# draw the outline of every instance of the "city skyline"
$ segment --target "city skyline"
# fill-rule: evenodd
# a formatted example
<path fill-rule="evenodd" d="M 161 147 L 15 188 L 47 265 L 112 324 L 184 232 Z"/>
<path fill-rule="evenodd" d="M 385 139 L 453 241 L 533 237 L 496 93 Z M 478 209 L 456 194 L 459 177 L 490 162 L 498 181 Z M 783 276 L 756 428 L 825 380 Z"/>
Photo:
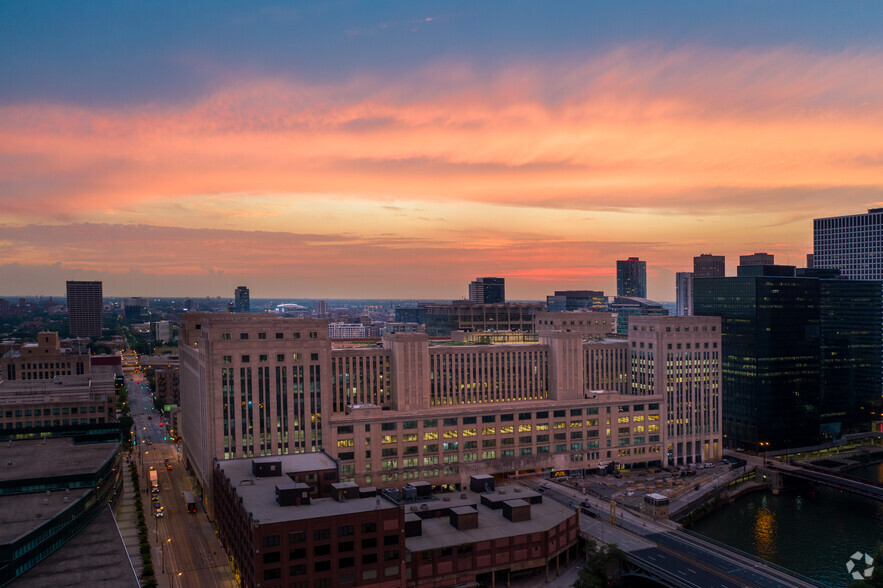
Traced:
<path fill-rule="evenodd" d="M 780 263 L 801 266 L 813 247 L 813 218 L 862 213 L 883 204 L 880 155 L 883 149 L 883 48 L 878 34 L 883 7 L 865 1 L 843 6 L 798 2 L 719 6 L 636 1 L 613 6 L 504 4 L 382 3 L 219 6 L 195 3 L 161 10 L 101 3 L 85 8 L 8 2 L 0 7 L 0 103 L 0 243 L 0 296 L 63 294 L 65 281 L 103 281 L 106 296 L 230 296 L 236 285 L 247 284 L 255 298 L 464 298 L 464 287 L 477 276 L 500 276 L 512 300 L 542 300 L 556 290 L 599 290 L 615 294 L 616 259 L 646 259 L 648 299 L 674 301 L 675 272 L 690 271 L 693 257 L 706 252 L 728 257 L 732 276 L 739 256 L 766 250 Z"/>

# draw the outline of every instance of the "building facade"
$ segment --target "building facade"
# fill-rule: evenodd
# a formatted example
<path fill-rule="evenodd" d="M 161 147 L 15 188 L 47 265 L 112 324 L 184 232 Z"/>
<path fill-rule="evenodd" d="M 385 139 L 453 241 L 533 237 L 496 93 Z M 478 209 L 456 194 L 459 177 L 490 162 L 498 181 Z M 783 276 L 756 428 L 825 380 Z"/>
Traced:
<path fill-rule="evenodd" d="M 554 295 L 547 296 L 547 307 L 550 312 L 560 312 L 582 310 L 594 310 L 598 311 L 606 309 L 607 299 L 603 292 L 599 291 L 581 290 L 569 290 L 567 291 L 555 291 Z"/>
<path fill-rule="evenodd" d="M 616 262 L 617 272 L 617 296 L 622 297 L 631 297 L 646 298 L 647 294 L 646 283 L 646 261 L 641 261 L 636 257 L 631 257 L 626 260 L 619 260 Z"/>
<path fill-rule="evenodd" d="M 694 277 L 725 277 L 725 256 L 720 256 L 709 254 L 702 254 L 693 258 L 693 273 Z"/>
<path fill-rule="evenodd" d="M 814 219 L 814 243 L 813 268 L 838 268 L 844 278 L 858 280 L 883 280 L 883 208 L 868 209 L 867 214 L 860 214 Z"/>
<path fill-rule="evenodd" d="M 690 272 L 676 272 L 676 316 L 691 316 L 694 314 L 693 309 L 693 284 L 694 274 Z"/>
<path fill-rule="evenodd" d="M 428 335 L 435 337 L 449 337 L 452 331 L 533 331 L 535 314 L 546 309 L 541 303 L 513 303 L 479 304 L 468 301 L 454 301 L 450 304 L 422 304 L 421 308 L 425 310 L 424 314 L 417 313 L 418 321 L 422 318 Z M 396 309 L 396 320 L 399 320 L 399 309 Z"/>
<path fill-rule="evenodd" d="M 740 266 L 766 266 L 775 265 L 774 259 L 774 255 L 763 252 L 757 252 L 752 254 L 740 256 Z"/>
<path fill-rule="evenodd" d="M 663 426 L 666 416 L 663 393 L 635 375 L 651 365 L 633 358 L 644 351 L 623 341 L 584 341 L 580 332 L 550 331 L 539 335 L 538 343 L 494 345 L 431 345 L 428 336 L 416 332 L 385 335 L 382 348 L 332 349 L 324 320 L 286 319 L 264 315 L 186 314 L 181 329 L 181 399 L 185 455 L 202 485 L 210 482 L 212 460 L 324 451 L 340 461 L 343 480 L 365 485 L 389 487 L 408 481 L 425 481 L 436 487 L 459 488 L 472 474 L 597 468 L 600 463 L 613 461 L 625 468 L 662 464 L 667 444 L 685 443 L 686 429 L 674 429 L 674 437 L 667 437 Z M 716 459 L 720 453 L 695 451 L 688 458 Z"/>
<path fill-rule="evenodd" d="M 249 289 L 245 286 L 238 286 L 234 292 L 234 313 L 250 313 L 250 296 Z"/>
<path fill-rule="evenodd" d="M 505 279 L 496 277 L 481 277 L 469 283 L 469 301 L 480 304 L 496 304 L 505 302 Z"/>
<path fill-rule="evenodd" d="M 58 332 L 39 332 L 37 338 L 37 343 L 25 343 L 17 350 L 13 350 L 6 353 L 0 358 L 0 379 L 15 380 L 34 380 L 49 379 L 59 376 L 90 374 L 91 370 L 91 356 L 88 350 L 61 349 Z"/>
<path fill-rule="evenodd" d="M 70 333 L 72 337 L 101 337 L 103 303 L 102 282 L 98 281 L 67 281 L 66 286 Z"/>
<path fill-rule="evenodd" d="M 534 332 L 541 333 L 552 331 L 564 331 L 580 333 L 584 339 L 600 339 L 616 332 L 616 321 L 613 313 L 599 312 L 571 311 L 573 312 L 538 312 L 535 316 Z"/>

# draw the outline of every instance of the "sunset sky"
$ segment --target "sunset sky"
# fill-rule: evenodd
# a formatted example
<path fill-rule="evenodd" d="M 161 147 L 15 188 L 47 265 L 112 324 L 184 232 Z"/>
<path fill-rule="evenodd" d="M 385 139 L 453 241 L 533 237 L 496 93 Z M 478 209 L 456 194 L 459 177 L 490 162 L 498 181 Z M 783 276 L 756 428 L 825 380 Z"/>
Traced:
<path fill-rule="evenodd" d="M 478 276 L 505 276 L 509 299 L 543 299 L 555 289 L 601 289 L 615 295 L 615 260 L 636 255 L 647 262 L 650 299 L 674 300 L 674 273 L 692 270 L 692 256 L 702 253 L 726 254 L 728 274 L 734 274 L 739 254 L 768 251 L 780 262 L 803 266 L 812 246 L 812 218 L 853 213 L 883 205 L 883 5 L 878 1 L 441 2 L 51 2 L 12 0 L 0 3 L 0 295 L 63 294 L 65 279 L 103 279 L 105 296 L 231 296 L 236 285 L 248 285 L 253 298 L 464 298 L 468 282 Z"/>

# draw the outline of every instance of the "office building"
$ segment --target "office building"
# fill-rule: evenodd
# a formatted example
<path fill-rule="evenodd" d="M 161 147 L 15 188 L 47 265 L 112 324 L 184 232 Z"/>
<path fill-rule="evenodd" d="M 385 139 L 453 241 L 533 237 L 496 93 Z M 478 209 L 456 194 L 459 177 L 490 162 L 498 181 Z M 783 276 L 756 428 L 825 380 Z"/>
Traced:
<path fill-rule="evenodd" d="M 693 285 L 694 273 L 688 272 L 676 272 L 676 316 L 693 316 Z"/>
<path fill-rule="evenodd" d="M 839 269 L 843 278 L 857 280 L 883 280 L 883 208 L 869 209 L 866 214 L 858 214 L 816 219 L 814 221 L 814 249 L 813 268 L 823 269 L 830 268 Z"/>
<path fill-rule="evenodd" d="M 477 279 L 469 284 L 469 301 L 480 304 L 496 304 L 505 302 L 505 279 L 496 277 L 485 277 Z"/>
<path fill-rule="evenodd" d="M 740 256 L 740 266 L 767 266 L 774 265 L 774 255 L 763 252 L 757 252 L 752 254 Z"/>
<path fill-rule="evenodd" d="M 814 269 L 815 265 L 814 264 L 814 254 L 806 254 L 806 268 L 809 269 Z"/>
<path fill-rule="evenodd" d="M 171 367 L 157 368 L 154 373 L 156 388 L 156 398 L 160 400 L 163 405 L 177 405 L 180 401 L 180 390 L 179 367 Z"/>
<path fill-rule="evenodd" d="M 249 289 L 245 286 L 240 286 L 235 289 L 233 305 L 233 312 L 238 313 L 250 313 L 250 300 Z"/>
<path fill-rule="evenodd" d="M 646 298 L 647 294 L 646 285 L 646 261 L 640 261 L 638 257 L 631 257 L 626 260 L 619 260 L 616 262 L 617 268 L 617 297 L 629 297 Z"/>
<path fill-rule="evenodd" d="M 693 274 L 695 278 L 714 277 L 725 277 L 725 256 L 720 256 L 708 254 L 702 254 L 693 258 Z"/>
<path fill-rule="evenodd" d="M 67 281 L 67 303 L 69 319 L 70 335 L 74 337 L 100 337 L 102 328 L 102 310 L 103 306 L 102 281 Z"/>
<path fill-rule="evenodd" d="M 632 392 L 641 396 L 658 392 L 664 394 L 666 453 L 667 466 L 706 462 L 720 454 L 722 448 L 721 411 L 721 319 L 717 317 L 694 317 L 689 318 L 673 317 L 633 317 L 630 323 L 629 344 L 631 348 Z"/>
<path fill-rule="evenodd" d="M 665 408 L 661 389 L 628 386 L 629 375 L 653 365 L 634 357 L 647 351 L 626 342 L 584 341 L 581 332 L 551 331 L 539 334 L 537 343 L 489 345 L 434 344 L 422 333 L 396 333 L 383 336 L 383 347 L 332 349 L 324 320 L 278 318 L 271 315 L 186 314 L 181 329 L 181 396 L 184 454 L 201 485 L 210 484 L 212 460 L 324 451 L 340 461 L 342 480 L 365 486 L 391 487 L 403 482 L 424 481 L 438 488 L 460 488 L 470 476 L 489 472 L 504 475 L 525 470 L 563 470 L 593 468 L 613 460 L 623 468 L 662 465 L 664 445 L 685 442 L 664 433 Z M 695 451 L 688 458 L 718 459 L 712 442 L 710 454 Z"/>
<path fill-rule="evenodd" d="M 554 295 L 547 296 L 547 309 L 551 312 L 561 312 L 581 310 L 606 310 L 607 299 L 603 292 L 599 291 L 581 290 L 569 290 L 567 291 L 555 291 Z"/>
<path fill-rule="evenodd" d="M 54 428 L 58 429 L 72 425 L 103 424 L 114 421 L 116 396 L 114 373 L 102 374 L 59 376 L 46 380 L 0 380 L 0 428 L 9 431 L 32 430 Z"/>
<path fill-rule="evenodd" d="M 317 318 L 328 318 L 328 306 L 327 301 L 320 300 L 316 302 L 315 310 Z"/>
<path fill-rule="evenodd" d="M 609 311 L 617 315 L 617 322 L 616 333 L 626 336 L 629 332 L 628 326 L 630 317 L 635 316 L 665 316 L 669 315 L 669 311 L 660 304 L 656 302 L 642 298 L 617 296 L 608 306 Z"/>
<path fill-rule="evenodd" d="M 39 332 L 36 343 L 25 343 L 17 350 L 10 350 L 0 358 L 0 379 L 13 380 L 38 380 L 55 378 L 57 376 L 78 375 L 89 374 L 91 370 L 91 353 L 87 350 L 61 348 L 57 332 Z"/>
<path fill-rule="evenodd" d="M 583 340 L 600 339 L 616 332 L 616 321 L 613 313 L 601 312 L 571 311 L 573 312 L 538 312 L 535 316 L 534 332 L 542 334 L 551 331 L 560 331 L 581 333 Z"/>
<path fill-rule="evenodd" d="M 449 337 L 453 331 L 518 331 L 533 332 L 535 314 L 546 309 L 542 303 L 512 303 L 480 304 L 469 301 L 454 301 L 450 304 L 424 303 L 419 308 L 425 309 L 425 314 L 415 313 L 424 320 L 427 334 L 434 337 Z M 399 321 L 399 314 L 397 308 L 395 320 Z"/>
<path fill-rule="evenodd" d="M 880 283 L 835 279 L 823 270 L 808 270 L 798 273 L 793 266 L 741 266 L 736 278 L 706 278 L 694 282 L 694 306 L 696 314 L 722 317 L 724 430 L 730 447 L 743 447 L 758 450 L 762 447 L 783 448 L 816 444 L 824 437 L 835 437 L 844 432 L 867 430 L 873 412 L 879 412 L 881 360 L 878 343 L 882 327 Z"/>

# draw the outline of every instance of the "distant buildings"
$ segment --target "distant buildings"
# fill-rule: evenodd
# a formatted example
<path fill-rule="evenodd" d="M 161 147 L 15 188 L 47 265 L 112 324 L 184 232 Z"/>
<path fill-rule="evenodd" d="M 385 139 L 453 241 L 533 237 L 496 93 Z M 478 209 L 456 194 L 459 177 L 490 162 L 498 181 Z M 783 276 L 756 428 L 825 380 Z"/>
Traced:
<path fill-rule="evenodd" d="M 629 297 L 646 298 L 647 294 L 646 283 L 646 261 L 641 261 L 636 257 L 631 257 L 626 260 L 619 260 L 616 262 L 617 270 L 617 296 L 624 297 Z"/>
<path fill-rule="evenodd" d="M 450 304 L 425 303 L 419 306 L 426 310 L 423 316 L 428 336 L 447 337 L 455 330 L 468 331 L 533 331 L 535 313 L 545 310 L 545 305 L 538 303 L 512 303 L 480 304 L 467 301 L 454 301 Z M 412 321 L 399 321 L 398 312 L 395 319 L 400 322 L 414 322 Z"/>
<path fill-rule="evenodd" d="M 250 300 L 249 289 L 245 286 L 240 286 L 235 289 L 234 296 L 234 313 L 250 313 Z"/>
<path fill-rule="evenodd" d="M 617 296 L 612 302 L 608 304 L 608 309 L 617 315 L 617 321 L 616 334 L 625 335 L 629 333 L 629 319 L 633 316 L 667 316 L 670 312 L 660 304 L 645 298 Z"/>
<path fill-rule="evenodd" d="M 72 337 L 100 337 L 102 328 L 102 310 L 103 306 L 102 281 L 67 281 L 66 285 L 67 291 L 67 303 L 69 319 L 70 333 Z"/>
<path fill-rule="evenodd" d="M 566 291 L 555 291 L 554 295 L 547 296 L 547 310 L 551 312 L 560 312 L 582 310 L 588 309 L 593 310 L 603 310 L 606 308 L 607 298 L 602 291 L 578 290 L 568 290 Z"/>
<path fill-rule="evenodd" d="M 702 254 L 693 258 L 693 276 L 697 278 L 712 277 L 725 277 L 725 256 L 720 256 L 708 254 Z"/>
<path fill-rule="evenodd" d="M 740 256 L 740 266 L 744 267 L 755 266 L 761 266 L 774 265 L 774 255 L 763 252 L 753 253 L 754 254 Z"/>
<path fill-rule="evenodd" d="M 328 306 L 327 301 L 321 300 L 316 302 L 316 306 L 315 309 L 317 318 L 328 318 Z"/>
<path fill-rule="evenodd" d="M 694 314 L 693 309 L 693 281 L 695 274 L 690 272 L 676 272 L 676 316 L 691 316 Z"/>
<path fill-rule="evenodd" d="M 843 278 L 857 280 L 883 280 L 883 208 L 869 209 L 866 214 L 860 214 L 814 219 L 814 250 L 812 267 L 818 269 L 834 268 L 839 269 Z"/>
<path fill-rule="evenodd" d="M 0 380 L 0 428 L 17 431 L 54 428 L 59 429 L 73 425 L 103 424 L 115 421 L 115 377 L 113 373 L 101 374 L 60 376 L 42 380 Z"/>
<path fill-rule="evenodd" d="M 505 279 L 496 277 L 482 277 L 477 279 L 469 284 L 469 301 L 480 304 L 496 304 L 505 302 Z"/>

